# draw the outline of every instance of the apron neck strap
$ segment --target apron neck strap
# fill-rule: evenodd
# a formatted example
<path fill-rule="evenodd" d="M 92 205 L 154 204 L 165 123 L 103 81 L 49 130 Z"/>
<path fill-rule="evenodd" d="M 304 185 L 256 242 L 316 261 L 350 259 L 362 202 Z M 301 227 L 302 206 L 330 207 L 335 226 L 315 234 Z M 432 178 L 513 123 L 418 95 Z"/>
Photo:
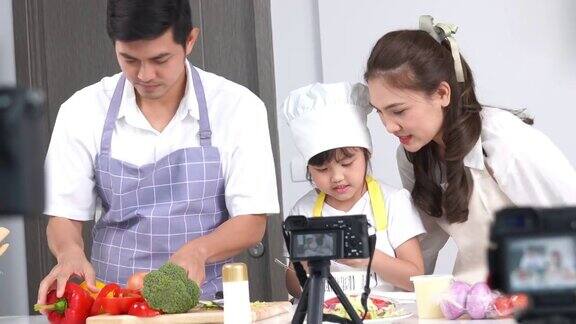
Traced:
<path fill-rule="evenodd" d="M 117 82 L 108 110 L 105 121 L 104 125 L 103 132 L 101 139 L 100 150 L 100 154 L 109 154 L 110 152 L 112 134 L 119 111 L 120 106 L 122 99 L 124 87 L 126 79 L 123 73 Z"/>
<path fill-rule="evenodd" d="M 207 106 L 204 89 L 199 74 L 197 70 L 194 66 L 190 66 L 190 70 L 199 110 L 199 130 L 200 146 L 211 146 L 211 138 L 212 132 L 211 132 Z"/>
<path fill-rule="evenodd" d="M 387 218 L 388 214 L 384 199 L 379 183 L 372 177 L 368 175 L 366 178 L 366 183 L 370 199 L 371 206 L 375 222 L 376 227 L 376 231 L 382 231 L 387 229 Z M 326 197 L 325 193 L 320 191 L 313 207 L 313 217 L 322 217 L 322 212 Z"/>

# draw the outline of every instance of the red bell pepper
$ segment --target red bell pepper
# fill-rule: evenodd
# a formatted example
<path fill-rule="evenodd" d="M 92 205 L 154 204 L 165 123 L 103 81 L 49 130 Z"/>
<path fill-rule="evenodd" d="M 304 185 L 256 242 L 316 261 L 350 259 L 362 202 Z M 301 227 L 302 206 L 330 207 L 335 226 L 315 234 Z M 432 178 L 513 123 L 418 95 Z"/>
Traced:
<path fill-rule="evenodd" d="M 144 302 L 138 302 L 133 304 L 128 312 L 129 316 L 130 315 L 141 317 L 151 317 L 161 315 L 161 312 L 157 310 L 150 308 L 150 307 L 146 301 L 142 301 Z"/>
<path fill-rule="evenodd" d="M 135 303 L 145 301 L 139 290 L 127 289 L 123 289 L 118 284 L 112 283 L 102 288 L 91 309 L 91 315 L 96 315 L 105 313 L 112 315 L 127 314 L 131 306 Z"/>
<path fill-rule="evenodd" d="M 90 315 L 98 315 L 104 313 L 101 306 L 101 301 L 102 299 L 110 294 L 113 296 L 115 291 L 121 289 L 120 285 L 113 283 L 109 283 L 111 284 L 106 284 L 100 291 L 97 296 L 91 308 Z"/>
<path fill-rule="evenodd" d="M 94 300 L 89 293 L 76 284 L 69 281 L 66 285 L 64 293 L 62 297 L 58 298 L 55 290 L 50 291 L 47 296 L 47 304 L 45 305 L 36 304 L 33 308 L 37 311 L 43 310 L 48 311 L 47 316 L 50 323 L 55 324 L 83 324 L 86 322 L 86 318 L 90 315 L 90 310 Z"/>

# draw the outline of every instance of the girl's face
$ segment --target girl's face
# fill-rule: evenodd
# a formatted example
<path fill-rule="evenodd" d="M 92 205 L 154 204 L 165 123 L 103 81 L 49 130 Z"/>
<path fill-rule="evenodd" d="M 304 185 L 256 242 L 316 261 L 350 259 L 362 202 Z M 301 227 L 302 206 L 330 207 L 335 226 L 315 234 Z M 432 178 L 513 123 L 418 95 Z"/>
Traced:
<path fill-rule="evenodd" d="M 337 209 L 344 211 L 348 211 L 362 196 L 365 191 L 365 178 L 367 163 L 363 149 L 359 148 L 352 148 L 348 151 L 353 154 L 348 157 L 339 151 L 335 159 L 320 166 L 315 166 L 309 165 L 308 167 L 312 180 L 319 190 L 326 194 L 326 203 Z"/>
<path fill-rule="evenodd" d="M 383 78 L 374 78 L 367 81 L 370 95 L 370 101 L 377 111 L 382 122 L 388 132 L 398 137 L 404 148 L 410 152 L 416 152 L 433 140 L 443 147 L 442 137 L 443 107 L 447 107 L 450 102 L 450 87 L 447 82 L 442 82 L 434 94 L 428 95 L 423 92 L 407 89 L 401 89 L 391 86 Z"/>

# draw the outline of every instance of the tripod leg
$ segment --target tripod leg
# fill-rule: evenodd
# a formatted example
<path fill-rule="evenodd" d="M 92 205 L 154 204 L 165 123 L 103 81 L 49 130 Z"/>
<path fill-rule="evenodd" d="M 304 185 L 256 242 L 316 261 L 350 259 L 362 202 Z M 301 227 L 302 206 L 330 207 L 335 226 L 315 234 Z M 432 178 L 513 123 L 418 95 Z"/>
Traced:
<path fill-rule="evenodd" d="M 332 275 L 333 274 L 328 274 L 328 283 L 337 296 L 347 312 L 351 319 L 353 323 L 357 324 L 361 324 L 362 321 L 344 293 Z"/>
<path fill-rule="evenodd" d="M 308 303 L 308 296 L 310 288 L 310 280 L 307 280 L 304 285 L 302 293 L 296 309 L 291 323 L 294 324 L 302 324 L 306 315 L 307 311 Z"/>
<path fill-rule="evenodd" d="M 321 324 L 323 315 L 324 294 L 325 286 L 325 278 L 318 276 L 313 275 L 307 280 L 310 281 L 308 304 L 308 313 L 307 324 Z"/>

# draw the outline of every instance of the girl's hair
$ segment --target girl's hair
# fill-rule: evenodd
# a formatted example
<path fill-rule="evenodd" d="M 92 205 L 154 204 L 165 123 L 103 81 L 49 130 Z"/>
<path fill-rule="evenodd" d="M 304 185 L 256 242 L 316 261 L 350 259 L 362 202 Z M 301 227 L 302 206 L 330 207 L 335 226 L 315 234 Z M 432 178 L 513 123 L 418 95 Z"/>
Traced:
<path fill-rule="evenodd" d="M 449 85 L 451 90 L 450 105 L 445 109 L 442 128 L 445 147 L 444 161 L 445 159 L 447 187 L 444 194 L 439 184 L 441 181 L 439 148 L 433 140 L 415 153 L 406 152 L 407 157 L 414 167 L 415 183 L 411 194 L 415 205 L 424 212 L 433 217 L 440 217 L 445 213 L 450 223 L 465 222 L 468 217 L 468 205 L 473 186 L 473 181 L 469 172 L 464 166 L 463 159 L 475 145 L 481 133 L 481 120 L 479 112 L 482 108 L 476 97 L 472 72 L 465 60 L 461 57 L 465 82 L 457 83 L 453 60 L 448 41 L 439 43 L 425 31 L 415 30 L 401 30 L 388 33 L 378 40 L 369 57 L 364 77 L 366 81 L 376 78 L 381 78 L 389 84 L 395 87 L 423 92 L 431 96 L 437 89 L 441 82 L 446 81 Z"/>
<path fill-rule="evenodd" d="M 370 168 L 369 165 L 371 154 L 369 150 L 363 147 L 341 147 L 321 152 L 312 157 L 308 162 L 308 165 L 314 166 L 318 167 L 335 160 L 338 161 L 344 158 L 348 158 L 353 156 L 355 151 L 359 149 L 362 150 L 364 157 L 366 162 L 367 170 Z M 311 183 L 312 179 L 309 171 L 307 169 L 306 177 Z"/>

